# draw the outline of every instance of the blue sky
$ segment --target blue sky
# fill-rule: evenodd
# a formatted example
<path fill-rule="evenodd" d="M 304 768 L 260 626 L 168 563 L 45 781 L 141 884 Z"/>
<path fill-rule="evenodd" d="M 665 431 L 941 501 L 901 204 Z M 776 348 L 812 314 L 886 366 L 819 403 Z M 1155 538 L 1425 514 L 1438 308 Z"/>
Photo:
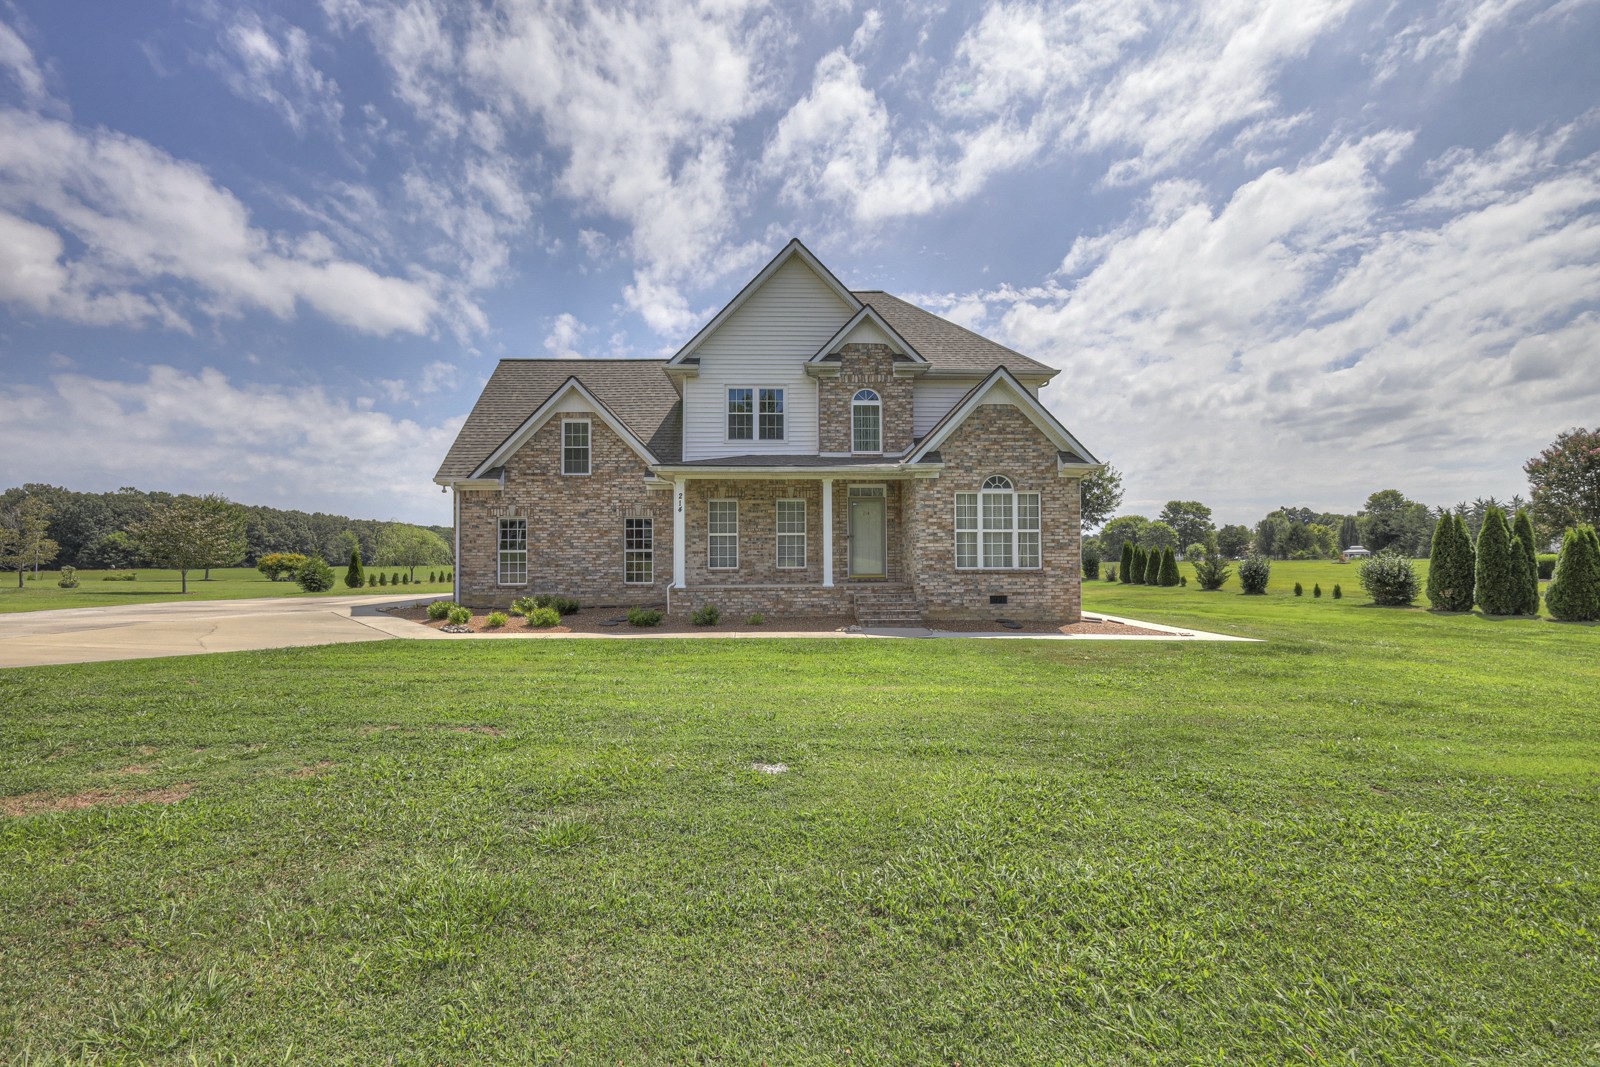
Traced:
<path fill-rule="evenodd" d="M 1375 488 L 1395 487 L 1432 504 L 1524 490 L 1520 464 L 1567 426 L 1595 423 L 1600 366 L 1600 2 L 1520 0 L 992 3 L 634 4 L 382 2 L 106 4 L 0 3 L 0 482 L 225 492 L 236 500 L 442 522 L 449 505 L 428 480 L 497 357 L 657 355 L 674 350 L 791 236 L 799 236 L 850 285 L 900 293 L 1063 369 L 1045 399 L 1083 441 L 1125 471 L 1128 510 L 1152 514 L 1170 497 L 1204 499 L 1223 520 L 1252 520 L 1279 503 L 1352 510 Z"/>

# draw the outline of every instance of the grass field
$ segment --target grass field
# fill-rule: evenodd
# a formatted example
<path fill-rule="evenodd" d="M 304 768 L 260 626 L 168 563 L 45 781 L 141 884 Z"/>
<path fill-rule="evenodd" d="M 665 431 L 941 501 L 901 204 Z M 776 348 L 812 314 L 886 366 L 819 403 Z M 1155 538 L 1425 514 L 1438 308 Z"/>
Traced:
<path fill-rule="evenodd" d="M 623 1063 L 1571 1064 L 1600 1062 L 1600 662 L 1596 627 L 1434 614 L 1275 594 L 1264 598 L 1100 584 L 1085 589 L 1090 609 L 1269 638 L 1264 645 L 922 641 L 710 641 L 383 643 L 0 672 L 0 802 L 30 812 L 72 796 L 96 806 L 0 820 L 0 1062 Z"/>
<path fill-rule="evenodd" d="M 417 584 L 348 590 L 343 584 L 344 567 L 335 567 L 336 585 L 325 594 L 304 594 L 293 581 L 270 582 L 254 568 L 222 568 L 211 570 L 211 580 L 201 580 L 202 571 L 190 571 L 187 596 L 182 593 L 178 571 L 149 568 L 135 568 L 136 582 L 104 581 L 105 575 L 127 573 L 122 571 L 79 570 L 79 586 L 71 590 L 58 587 L 59 571 L 41 571 L 36 582 L 30 578 L 18 589 L 15 572 L 0 574 L 0 613 L 82 607 L 123 605 L 185 600 L 222 600 L 264 597 L 410 593 L 431 594 L 451 592 L 449 583 L 426 583 L 428 571 L 442 572 L 442 568 L 417 568 L 417 575 L 424 580 Z M 405 568 L 367 568 L 394 576 L 407 573 Z"/>

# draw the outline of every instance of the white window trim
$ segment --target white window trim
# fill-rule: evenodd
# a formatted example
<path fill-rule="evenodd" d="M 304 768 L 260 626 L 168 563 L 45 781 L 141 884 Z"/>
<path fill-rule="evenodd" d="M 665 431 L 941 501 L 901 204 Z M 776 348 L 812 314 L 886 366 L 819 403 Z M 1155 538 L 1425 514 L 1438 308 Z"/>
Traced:
<path fill-rule="evenodd" d="M 850 450 L 852 455 L 882 455 L 884 451 L 884 407 L 881 393 L 877 390 L 869 387 L 862 387 L 852 394 L 849 414 Z M 864 450 L 855 448 L 855 410 L 857 406 L 876 408 L 878 418 L 878 426 L 879 448 L 875 450 Z M 877 399 L 873 401 L 858 401 L 855 396 L 863 391 L 871 391 Z"/>
<path fill-rule="evenodd" d="M 652 517 L 625 517 L 623 523 L 624 543 L 623 552 L 624 585 L 645 586 L 655 584 L 654 557 L 654 523 Z M 647 550 L 632 550 L 628 549 L 627 530 L 629 522 L 649 523 L 651 548 Z M 647 581 L 628 579 L 628 559 L 630 551 L 648 556 L 651 578 Z"/>
<path fill-rule="evenodd" d="M 592 420 L 586 417 L 576 418 L 564 418 L 560 419 L 561 431 L 560 472 L 563 477 L 588 477 L 592 475 L 593 465 L 593 427 Z M 588 469 L 582 472 L 569 472 L 566 468 L 566 426 L 580 422 L 587 427 L 586 434 L 587 445 L 585 449 Z"/>
<path fill-rule="evenodd" d="M 774 556 L 775 568 L 782 570 L 803 570 L 807 568 L 809 560 L 808 551 L 809 509 L 804 498 L 779 498 L 774 505 L 775 539 Z M 781 530 L 779 515 L 784 504 L 793 502 L 801 505 L 801 529 L 799 533 L 786 533 Z M 781 546 L 783 537 L 799 537 L 801 550 L 799 564 L 783 564 Z"/>
<path fill-rule="evenodd" d="M 735 571 L 739 568 L 740 548 L 740 517 L 737 499 L 715 498 L 707 501 L 707 570 L 726 571 Z M 711 505 L 720 503 L 730 503 L 734 505 L 734 530 L 732 534 L 720 533 L 714 534 L 711 529 Z M 734 562 L 732 566 L 719 566 L 712 563 L 712 538 L 732 536 L 733 540 L 734 552 L 733 551 Z"/>
<path fill-rule="evenodd" d="M 524 587 L 528 585 L 529 564 L 528 537 L 528 526 L 526 518 L 518 516 L 499 516 L 496 525 L 496 540 L 497 585 L 504 587 Z M 522 565 L 524 579 L 520 582 L 505 581 L 505 561 L 504 556 L 507 551 L 514 551 L 503 548 L 503 524 L 508 522 L 521 522 L 523 534 Z"/>
<path fill-rule="evenodd" d="M 952 495 L 952 562 L 956 570 L 967 572 L 983 571 L 1000 572 L 1025 571 L 1039 571 L 1043 569 L 1043 493 L 1039 490 L 1017 490 L 1014 482 L 1009 490 L 987 489 L 961 490 Z M 1011 497 L 1011 527 L 1010 531 L 986 530 L 984 523 L 984 497 L 1006 495 Z M 984 533 L 1004 533 L 1010 533 L 1012 565 L 1008 566 L 984 566 Z M 1020 509 L 1017 499 L 1020 495 L 1038 497 L 1039 524 L 1036 529 L 1022 530 L 1020 523 Z M 969 494 L 977 497 L 977 525 L 974 530 L 962 531 L 959 526 L 959 496 Z M 963 532 L 976 534 L 976 566 L 965 566 L 959 563 L 958 535 Z M 1021 564 L 1021 533 L 1037 534 L 1039 540 L 1037 564 L 1025 566 Z"/>
<path fill-rule="evenodd" d="M 782 444 L 788 441 L 787 433 L 789 410 L 787 400 L 788 387 L 783 385 L 750 385 L 731 383 L 723 386 L 722 428 L 724 444 L 743 445 Z M 747 390 L 751 391 L 751 438 L 733 438 L 729 433 L 729 395 L 733 390 Z M 783 434 L 775 438 L 761 438 L 760 433 L 761 428 L 760 419 L 761 415 L 760 404 L 762 390 L 775 391 L 781 394 L 782 404 Z"/>

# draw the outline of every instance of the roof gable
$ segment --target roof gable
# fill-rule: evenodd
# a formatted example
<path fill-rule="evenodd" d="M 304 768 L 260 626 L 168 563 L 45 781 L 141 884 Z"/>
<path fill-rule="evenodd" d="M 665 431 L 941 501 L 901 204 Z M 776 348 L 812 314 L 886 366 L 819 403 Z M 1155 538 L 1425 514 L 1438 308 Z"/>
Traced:
<path fill-rule="evenodd" d="M 866 324 L 879 330 L 889 340 L 891 348 L 896 348 L 914 362 L 927 363 L 927 359 L 912 345 L 870 304 L 866 304 L 838 330 L 807 362 L 817 363 L 832 355 L 847 342 L 850 336 Z"/>
<path fill-rule="evenodd" d="M 563 413 L 566 400 L 575 395 L 581 397 L 588 405 L 594 414 L 636 452 L 645 463 L 652 464 L 660 462 L 646 444 L 602 401 L 575 376 L 569 376 L 564 383 L 491 453 L 479 463 L 470 476 L 475 479 L 485 477 L 490 470 L 503 465 L 549 421 Z"/>
<path fill-rule="evenodd" d="M 899 335 L 916 348 L 931 364 L 929 373 L 944 376 L 969 376 L 986 375 L 997 367 L 1004 367 L 1020 377 L 1033 381 L 1047 380 L 1058 373 L 1057 369 L 1022 354 L 886 292 L 874 290 L 856 292 L 854 296 L 870 306 L 892 325 Z"/>
<path fill-rule="evenodd" d="M 797 258 L 804 264 L 854 312 L 862 307 L 860 300 L 833 275 L 796 237 L 790 241 L 730 302 L 665 364 L 669 367 L 680 365 L 692 358 L 703 343 L 725 323 L 786 264 Z"/>
<path fill-rule="evenodd" d="M 1008 369 L 1001 367 L 996 369 L 962 398 L 929 432 L 913 449 L 905 462 L 916 464 L 938 449 L 944 441 L 970 417 L 985 400 L 998 390 L 1003 390 L 1011 402 L 1063 453 L 1070 453 L 1075 459 L 1060 459 L 1061 467 L 1099 467 L 1100 463 Z"/>

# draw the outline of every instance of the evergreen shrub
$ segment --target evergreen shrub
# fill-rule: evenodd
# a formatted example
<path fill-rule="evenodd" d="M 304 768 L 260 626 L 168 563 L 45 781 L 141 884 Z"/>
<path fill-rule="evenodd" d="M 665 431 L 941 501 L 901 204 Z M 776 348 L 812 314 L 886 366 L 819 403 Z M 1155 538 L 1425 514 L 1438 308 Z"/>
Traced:
<path fill-rule="evenodd" d="M 1385 550 L 1362 561 L 1358 576 L 1361 585 L 1376 604 L 1387 606 L 1400 606 L 1412 604 L 1421 591 L 1421 584 L 1410 561 L 1396 552 Z"/>
<path fill-rule="evenodd" d="M 1545 604 L 1552 616 L 1563 621 L 1600 621 L 1600 538 L 1593 527 L 1585 525 L 1566 531 L 1553 577 L 1545 593 Z"/>
<path fill-rule="evenodd" d="M 1240 563 L 1239 575 L 1243 593 L 1250 595 L 1264 595 L 1267 589 L 1271 567 L 1270 560 L 1261 555 L 1252 555 Z"/>
<path fill-rule="evenodd" d="M 663 617 L 662 611 L 637 607 L 629 610 L 627 614 L 628 623 L 636 627 L 651 627 L 659 625 Z"/>
<path fill-rule="evenodd" d="M 323 559 L 315 557 L 305 561 L 296 572 L 295 579 L 303 592 L 314 593 L 322 592 L 332 589 L 336 580 L 333 570 Z"/>
<path fill-rule="evenodd" d="M 717 626 L 720 616 L 719 609 L 713 604 L 707 603 L 694 611 L 691 616 L 691 622 L 698 626 Z"/>
<path fill-rule="evenodd" d="M 496 611 L 488 614 L 485 621 L 488 628 L 499 628 L 504 626 L 508 620 L 508 615 L 503 612 Z"/>
<path fill-rule="evenodd" d="M 438 600 L 430 603 L 427 608 L 428 619 L 435 621 L 447 619 L 452 611 L 457 605 L 447 600 Z"/>

